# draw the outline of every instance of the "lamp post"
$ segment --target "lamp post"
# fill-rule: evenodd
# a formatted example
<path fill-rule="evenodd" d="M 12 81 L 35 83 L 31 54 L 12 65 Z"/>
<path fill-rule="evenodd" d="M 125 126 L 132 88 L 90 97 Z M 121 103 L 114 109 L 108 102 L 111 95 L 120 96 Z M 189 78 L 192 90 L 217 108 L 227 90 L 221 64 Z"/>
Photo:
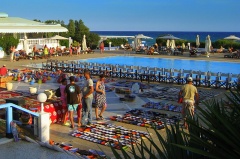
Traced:
<path fill-rule="evenodd" d="M 40 93 L 39 95 L 38 93 L 37 99 L 41 104 L 41 113 L 45 112 L 44 111 L 44 101 L 45 103 L 47 99 L 47 95 L 44 93 Z"/>
<path fill-rule="evenodd" d="M 45 93 L 41 93 L 39 94 L 38 94 L 37 98 L 40 103 L 41 103 L 41 112 L 39 113 L 38 124 L 38 130 L 39 138 L 41 142 L 49 142 L 50 132 L 50 124 L 49 120 L 50 114 L 45 112 L 44 111 L 44 101 L 45 103 L 47 99 L 47 95 Z"/>

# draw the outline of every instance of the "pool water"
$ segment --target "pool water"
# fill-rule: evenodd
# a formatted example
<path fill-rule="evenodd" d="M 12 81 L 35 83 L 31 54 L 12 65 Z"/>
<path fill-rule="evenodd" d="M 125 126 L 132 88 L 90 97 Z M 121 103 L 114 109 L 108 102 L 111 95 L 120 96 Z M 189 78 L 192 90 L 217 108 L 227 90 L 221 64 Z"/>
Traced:
<path fill-rule="evenodd" d="M 84 62 L 102 63 L 109 64 L 129 65 L 138 66 L 142 66 L 146 67 L 146 66 L 150 67 L 167 68 L 171 68 L 189 70 L 194 70 L 198 71 L 199 70 L 203 72 L 204 72 L 208 71 L 218 73 L 216 72 L 239 74 L 240 72 L 240 63 L 232 62 L 220 62 L 214 61 L 194 60 L 173 59 L 161 58 L 153 58 L 143 57 L 123 56 L 115 56 L 111 57 L 97 58 L 78 60 Z"/>

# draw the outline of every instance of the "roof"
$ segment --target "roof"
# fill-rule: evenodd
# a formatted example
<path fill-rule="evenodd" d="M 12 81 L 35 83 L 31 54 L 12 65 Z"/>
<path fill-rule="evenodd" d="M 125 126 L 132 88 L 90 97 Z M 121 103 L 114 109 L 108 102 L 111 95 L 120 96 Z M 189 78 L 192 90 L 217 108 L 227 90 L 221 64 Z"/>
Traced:
<path fill-rule="evenodd" d="M 0 13 L 0 33 L 29 33 L 48 32 L 67 32 L 68 30 L 64 27 L 63 27 L 59 24 L 48 24 L 40 22 L 38 22 L 30 20 L 17 17 L 8 17 L 7 14 L 3 13 Z"/>

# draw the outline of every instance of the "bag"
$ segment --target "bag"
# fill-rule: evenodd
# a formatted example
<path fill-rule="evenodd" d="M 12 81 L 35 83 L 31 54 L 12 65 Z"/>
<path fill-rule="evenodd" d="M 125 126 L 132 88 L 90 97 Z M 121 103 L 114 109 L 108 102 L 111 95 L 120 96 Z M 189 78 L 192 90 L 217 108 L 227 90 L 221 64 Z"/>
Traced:
<path fill-rule="evenodd" d="M 61 93 L 60 86 L 55 92 L 55 94 L 57 97 L 61 97 Z"/>
<path fill-rule="evenodd" d="M 179 97 L 178 102 L 179 103 L 183 103 L 183 97 Z"/>

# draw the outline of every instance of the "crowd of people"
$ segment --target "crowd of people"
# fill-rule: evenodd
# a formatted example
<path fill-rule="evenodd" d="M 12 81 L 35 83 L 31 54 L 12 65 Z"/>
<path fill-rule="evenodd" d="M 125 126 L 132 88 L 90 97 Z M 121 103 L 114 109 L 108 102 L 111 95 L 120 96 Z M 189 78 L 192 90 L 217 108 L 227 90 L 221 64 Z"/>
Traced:
<path fill-rule="evenodd" d="M 87 70 L 84 71 L 85 82 L 83 88 L 79 88 L 81 87 L 75 83 L 75 78 L 76 77 L 72 76 L 69 78 L 70 82 L 71 83 L 67 84 L 67 79 L 65 78 L 62 79 L 60 89 L 61 93 L 61 97 L 60 97 L 62 104 L 63 110 L 62 108 L 63 116 L 62 121 L 64 125 L 67 125 L 67 121 L 66 119 L 68 115 L 71 124 L 70 127 L 74 129 L 74 121 L 73 116 L 74 112 L 77 112 L 78 119 L 77 124 L 78 122 L 78 127 L 88 125 L 92 123 L 92 106 L 93 100 L 95 97 L 96 105 L 95 111 L 96 119 L 97 120 L 103 120 L 103 113 L 105 110 L 107 105 L 106 104 L 106 97 L 104 79 L 104 75 L 100 75 L 100 77 L 96 84 L 95 92 L 95 96 L 94 93 L 94 89 L 93 80 L 91 79 L 90 72 Z M 99 109 L 101 109 L 100 113 L 99 114 Z"/>
<path fill-rule="evenodd" d="M 73 47 L 71 44 L 69 48 L 54 47 L 49 47 L 46 45 L 44 45 L 44 47 L 37 48 L 36 45 L 33 45 L 31 52 L 28 52 L 28 53 L 24 50 L 16 50 L 16 48 L 15 46 L 11 46 L 10 51 L 10 62 L 17 61 L 20 59 L 32 59 L 43 58 L 47 59 L 54 56 L 62 56 L 64 55 L 73 56 L 73 54 L 77 55 L 78 57 L 80 54 L 89 53 L 93 53 L 94 51 L 89 47 L 84 51 L 81 50 L 81 46 L 79 44 L 77 47 Z M 101 53 L 103 53 L 104 47 L 101 47 Z"/>

